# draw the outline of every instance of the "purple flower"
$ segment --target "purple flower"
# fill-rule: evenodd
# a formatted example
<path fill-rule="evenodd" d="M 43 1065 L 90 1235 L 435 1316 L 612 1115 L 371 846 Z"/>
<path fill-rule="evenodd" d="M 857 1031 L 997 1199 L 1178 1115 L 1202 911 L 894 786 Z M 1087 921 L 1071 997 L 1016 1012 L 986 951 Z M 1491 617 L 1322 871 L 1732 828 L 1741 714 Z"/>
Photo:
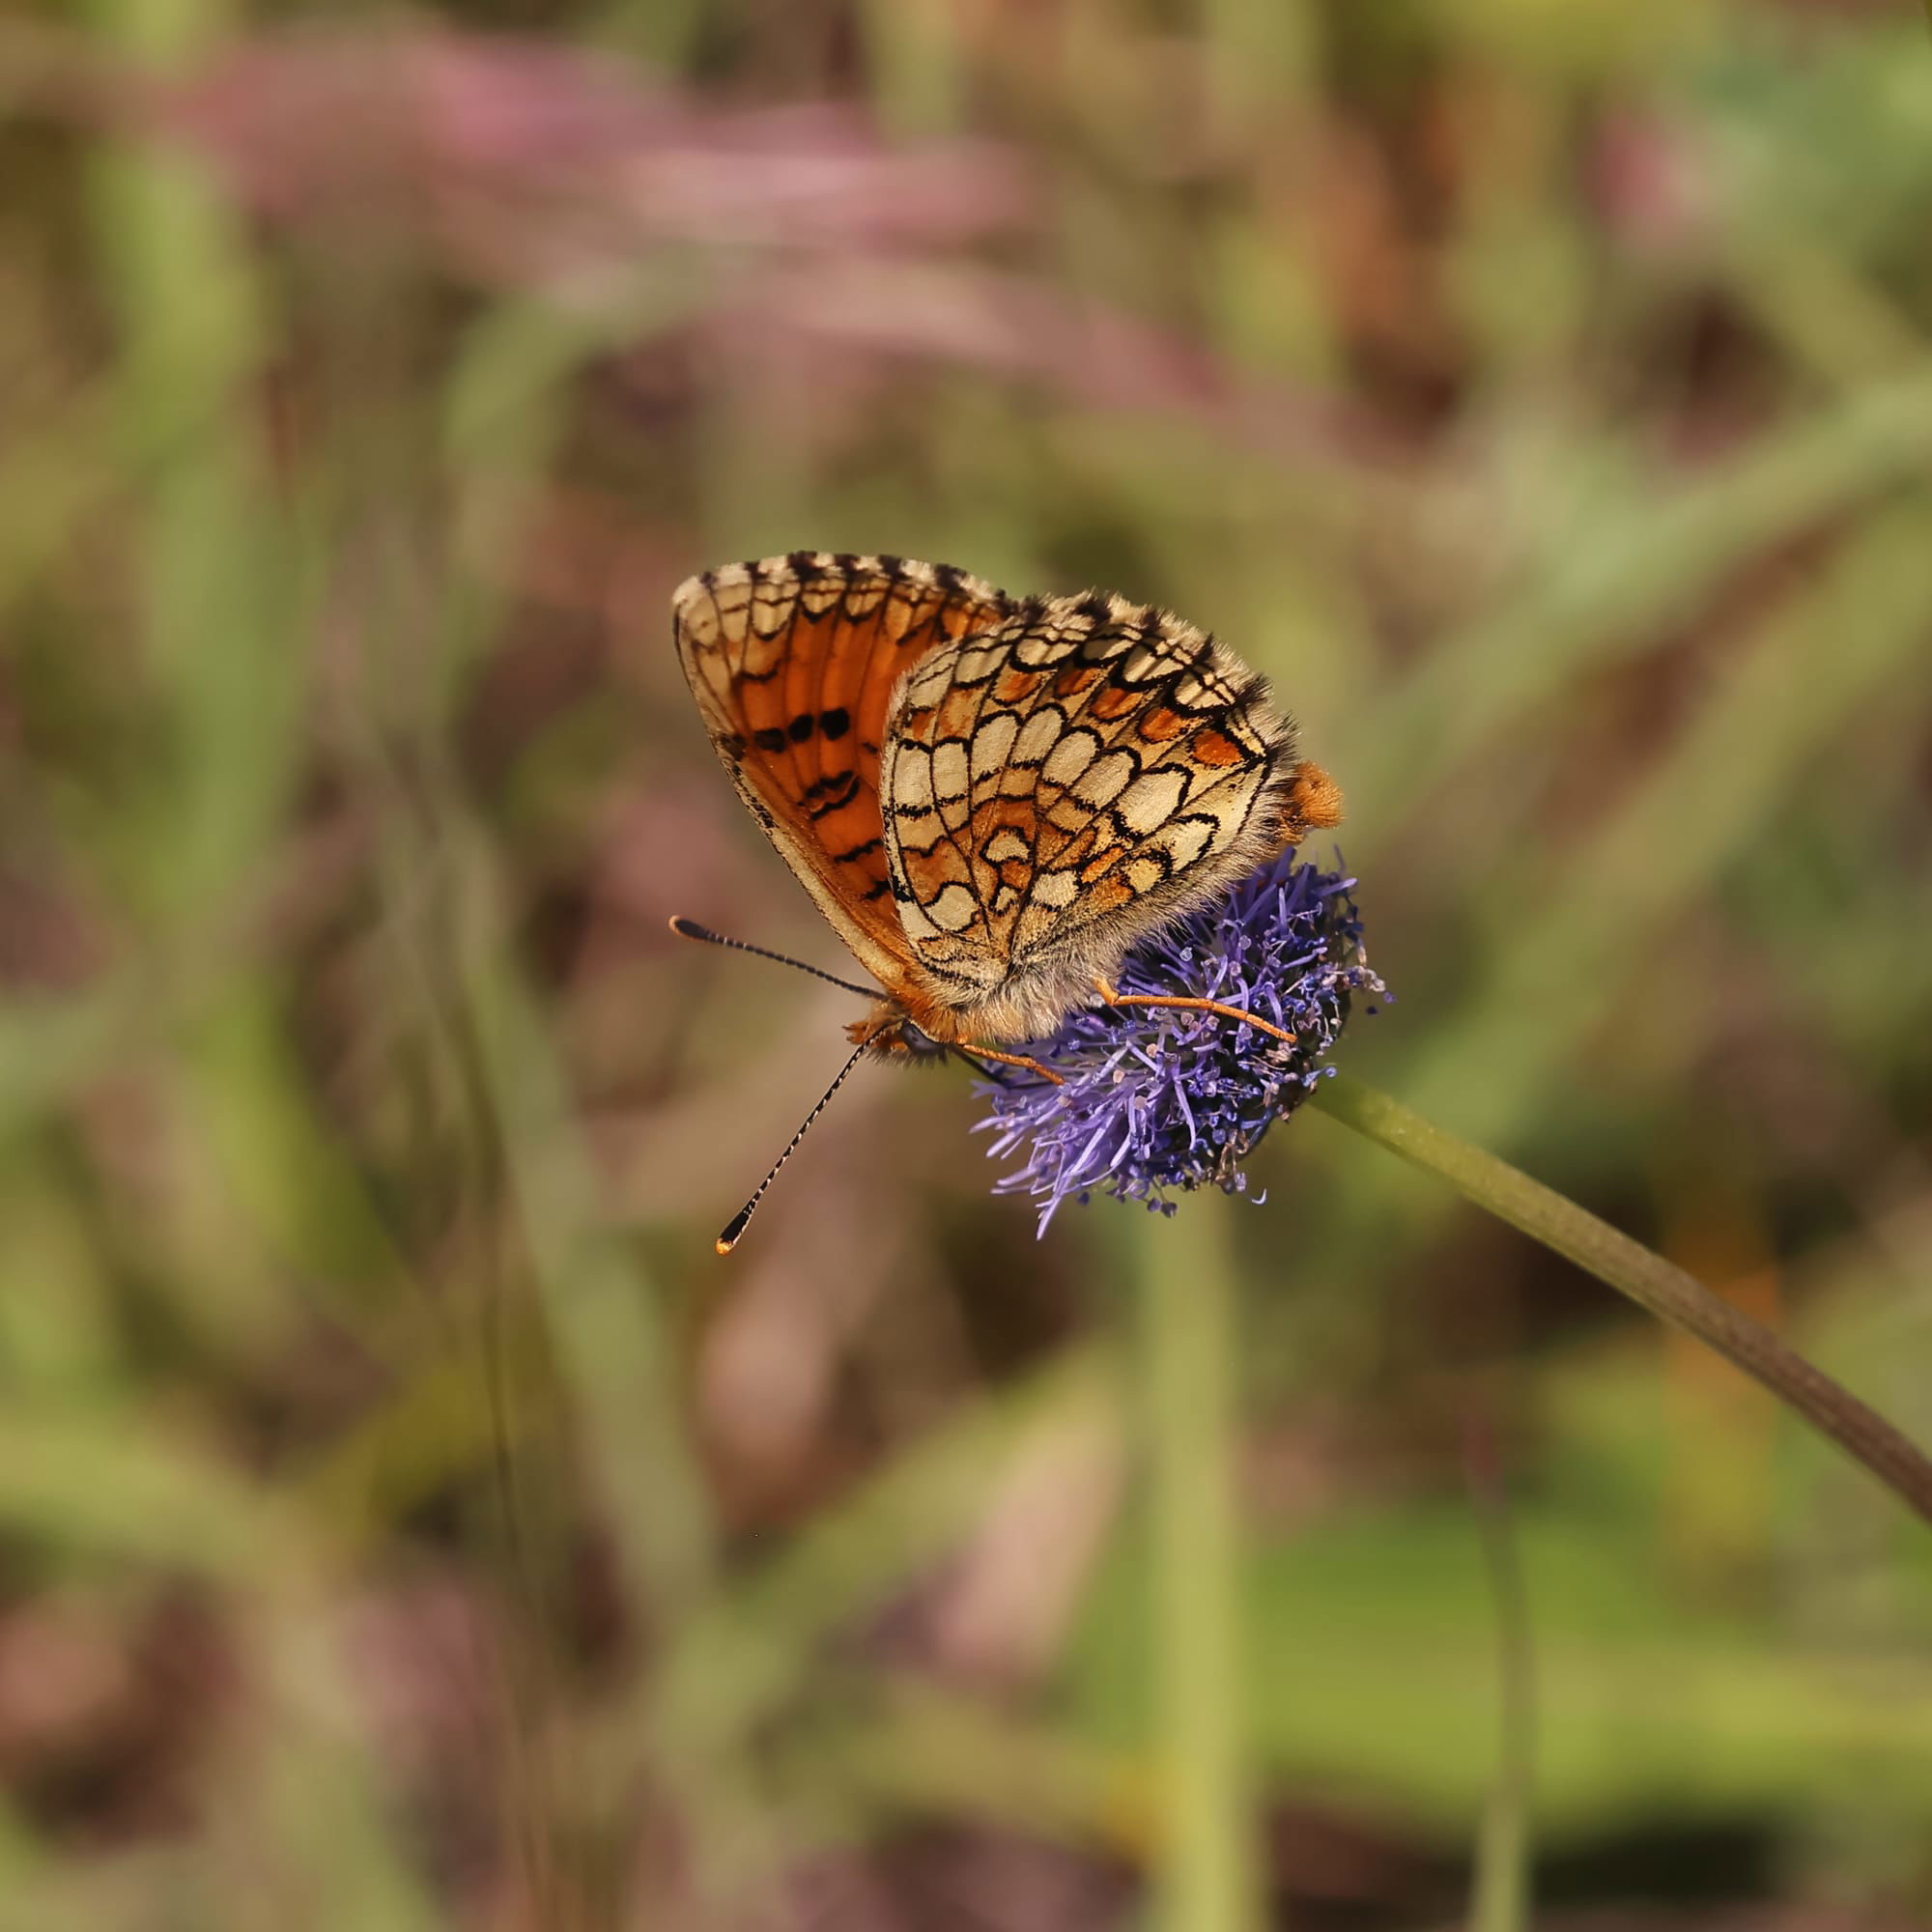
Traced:
<path fill-rule="evenodd" d="M 1321 1076 L 1321 1060 L 1343 1029 L 1353 993 L 1384 994 L 1382 982 L 1366 963 L 1350 878 L 1298 862 L 1291 850 L 1130 953 L 1116 983 L 1119 992 L 1208 998 L 1254 1013 L 1296 1036 L 1292 1044 L 1248 1024 L 1210 1012 L 1155 1007 L 1091 1008 L 1072 1014 L 1051 1039 L 1025 1048 L 1064 1076 L 1062 1087 L 1022 1071 L 980 1087 L 991 1109 L 979 1127 L 993 1132 L 992 1158 L 1022 1152 L 1025 1164 L 995 1182 L 996 1193 L 1029 1193 L 1040 1206 L 1040 1233 L 1068 1198 L 1085 1203 L 1096 1187 L 1172 1214 L 1165 1189 L 1189 1191 L 1210 1182 L 1231 1193 L 1247 1189 L 1242 1163 L 1274 1122 L 1291 1114 Z"/>

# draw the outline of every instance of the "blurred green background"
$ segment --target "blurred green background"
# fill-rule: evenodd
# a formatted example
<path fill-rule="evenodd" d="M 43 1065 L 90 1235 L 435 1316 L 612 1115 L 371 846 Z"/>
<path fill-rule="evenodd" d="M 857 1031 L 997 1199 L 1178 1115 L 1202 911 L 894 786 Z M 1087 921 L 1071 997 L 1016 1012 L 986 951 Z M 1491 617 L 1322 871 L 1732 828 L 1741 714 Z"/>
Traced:
<path fill-rule="evenodd" d="M 719 773 L 668 649 L 668 592 L 703 565 L 806 546 L 943 558 L 1024 592 L 1103 585 L 1178 608 L 1268 674 L 1350 801 L 1341 841 L 1395 1004 L 1343 1042 L 1345 1063 L 1619 1222 L 1792 1336 L 1922 1440 L 1932 1427 L 1932 45 L 1905 0 L 490 0 L 432 7 L 97 0 L 10 9 L 0 43 L 0 1926 L 298 1928 L 1398 1928 L 1461 1924 L 1483 1824 L 1526 1808 L 1506 1740 L 1533 1730 L 1539 1925 L 1877 1930 L 1932 1924 L 1932 1561 L 1921 1526 L 1726 1370 L 1314 1114 L 1265 1149 L 1266 1203 L 1069 1210 L 1039 1242 L 1024 1203 L 993 1200 L 967 1077 L 855 1076 L 727 1264 L 709 1244 L 839 1061 L 844 995 L 668 937 L 672 911 L 850 970 Z M 1229 1406 L 1238 1414 L 1236 1549 L 1188 1541 Z M 1223 1684 L 1236 1748 L 1158 1689 L 1176 1655 Z M 1187 1619 L 1236 1588 L 1244 1642 L 1218 1634 Z"/>

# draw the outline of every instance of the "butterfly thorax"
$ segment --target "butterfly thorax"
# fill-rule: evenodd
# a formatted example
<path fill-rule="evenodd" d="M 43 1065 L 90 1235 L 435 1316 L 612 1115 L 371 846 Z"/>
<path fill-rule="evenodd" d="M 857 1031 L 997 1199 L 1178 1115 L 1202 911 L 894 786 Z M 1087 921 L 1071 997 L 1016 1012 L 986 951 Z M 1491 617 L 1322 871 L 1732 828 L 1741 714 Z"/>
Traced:
<path fill-rule="evenodd" d="M 883 1054 L 942 1054 L 947 1047 L 981 1044 L 1015 1044 L 1050 1037 L 1073 1009 L 1096 1003 L 1097 981 L 1117 972 L 1119 948 L 1102 948 L 1077 959 L 1011 973 L 976 997 L 963 998 L 952 987 L 928 987 L 907 980 L 846 1031 L 855 1044 L 876 1046 Z"/>

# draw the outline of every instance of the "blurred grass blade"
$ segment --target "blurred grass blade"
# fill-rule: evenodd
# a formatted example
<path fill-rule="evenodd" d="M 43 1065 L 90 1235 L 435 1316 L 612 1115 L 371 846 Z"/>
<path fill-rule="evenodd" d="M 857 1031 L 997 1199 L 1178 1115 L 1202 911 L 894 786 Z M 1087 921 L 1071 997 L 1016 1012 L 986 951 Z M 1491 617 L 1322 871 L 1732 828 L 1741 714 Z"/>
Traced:
<path fill-rule="evenodd" d="M 140 483 L 140 621 L 148 665 L 167 713 L 168 742 L 149 810 L 128 814 L 121 829 L 139 842 L 125 863 L 163 918 L 191 926 L 205 922 L 213 904 L 246 877 L 295 775 L 293 739 L 306 657 L 287 647 L 291 614 L 306 588 L 257 440 L 254 388 L 269 344 L 268 309 L 239 214 L 218 190 L 210 167 L 181 145 L 156 139 L 107 144 L 93 156 L 93 233 L 120 343 L 114 410 L 124 463 Z M 99 15 L 128 52 L 154 73 L 190 70 L 227 22 L 226 8 L 167 0 L 99 0 Z"/>
<path fill-rule="evenodd" d="M 1805 587 L 1779 606 L 1751 638 L 1748 654 L 1713 679 L 1699 707 L 1616 811 L 1567 857 L 1549 898 L 1494 895 L 1490 962 L 1466 1005 L 1409 1069 L 1416 1108 L 1483 1142 L 1510 1132 L 1569 1063 L 1579 1037 L 1638 974 L 1659 972 L 1672 921 L 1738 856 L 1780 828 L 1780 814 L 1805 808 L 1805 780 L 1833 740 L 1900 682 L 1922 654 L 1932 609 L 1932 498 L 1916 496 L 1870 519 Z M 1830 675 L 1820 675 L 1820 639 L 1832 639 Z"/>
<path fill-rule="evenodd" d="M 1906 375 L 1867 384 L 1815 416 L 1779 429 L 1717 467 L 1684 480 L 1637 477 L 1605 503 L 1579 499 L 1520 591 L 1485 611 L 1460 634 L 1445 638 L 1384 706 L 1355 749 L 1350 775 L 1361 795 L 1374 798 L 1383 823 L 1396 824 L 1460 763 L 1581 674 L 1649 647 L 1662 627 L 1681 617 L 1735 569 L 1827 517 L 1932 469 L 1932 377 L 1916 368 Z"/>
<path fill-rule="evenodd" d="M 1529 1921 L 1531 1901 L 1535 1703 L 1535 1668 L 1528 1603 L 1506 1492 L 1484 1420 L 1467 1452 L 1472 1501 L 1493 1606 L 1495 1628 L 1498 1746 L 1495 1773 L 1479 1832 L 1469 1918 L 1470 1932 L 1523 1932 Z"/>
<path fill-rule="evenodd" d="M 454 939 L 475 1033 L 482 1103 L 494 1111 L 541 1312 L 582 1426 L 599 1499 L 618 1544 L 630 1603 L 670 1627 L 700 1605 L 710 1588 L 716 1558 L 707 1488 L 686 1430 L 676 1383 L 676 1353 L 662 1301 L 639 1256 L 609 1227 L 568 1113 L 561 1077 L 537 1015 L 496 943 L 495 898 L 484 850 L 452 827 L 448 838 L 458 851 Z"/>

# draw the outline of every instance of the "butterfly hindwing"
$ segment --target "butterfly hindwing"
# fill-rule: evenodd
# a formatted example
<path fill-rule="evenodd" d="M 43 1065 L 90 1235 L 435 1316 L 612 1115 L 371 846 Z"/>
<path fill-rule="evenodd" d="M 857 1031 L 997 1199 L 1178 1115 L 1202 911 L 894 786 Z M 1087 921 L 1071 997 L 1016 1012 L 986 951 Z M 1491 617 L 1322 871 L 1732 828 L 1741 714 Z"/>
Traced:
<path fill-rule="evenodd" d="M 1269 707 L 1263 685 L 1207 635 L 1163 611 L 1099 594 L 1023 602 L 998 627 L 938 648 L 910 670 L 887 730 L 882 777 L 888 865 L 913 954 L 929 972 L 988 996 L 1004 980 L 1077 956 L 1105 973 L 1133 941 L 1237 877 L 1281 843 L 1284 792 L 1293 761 L 1293 728 Z"/>

